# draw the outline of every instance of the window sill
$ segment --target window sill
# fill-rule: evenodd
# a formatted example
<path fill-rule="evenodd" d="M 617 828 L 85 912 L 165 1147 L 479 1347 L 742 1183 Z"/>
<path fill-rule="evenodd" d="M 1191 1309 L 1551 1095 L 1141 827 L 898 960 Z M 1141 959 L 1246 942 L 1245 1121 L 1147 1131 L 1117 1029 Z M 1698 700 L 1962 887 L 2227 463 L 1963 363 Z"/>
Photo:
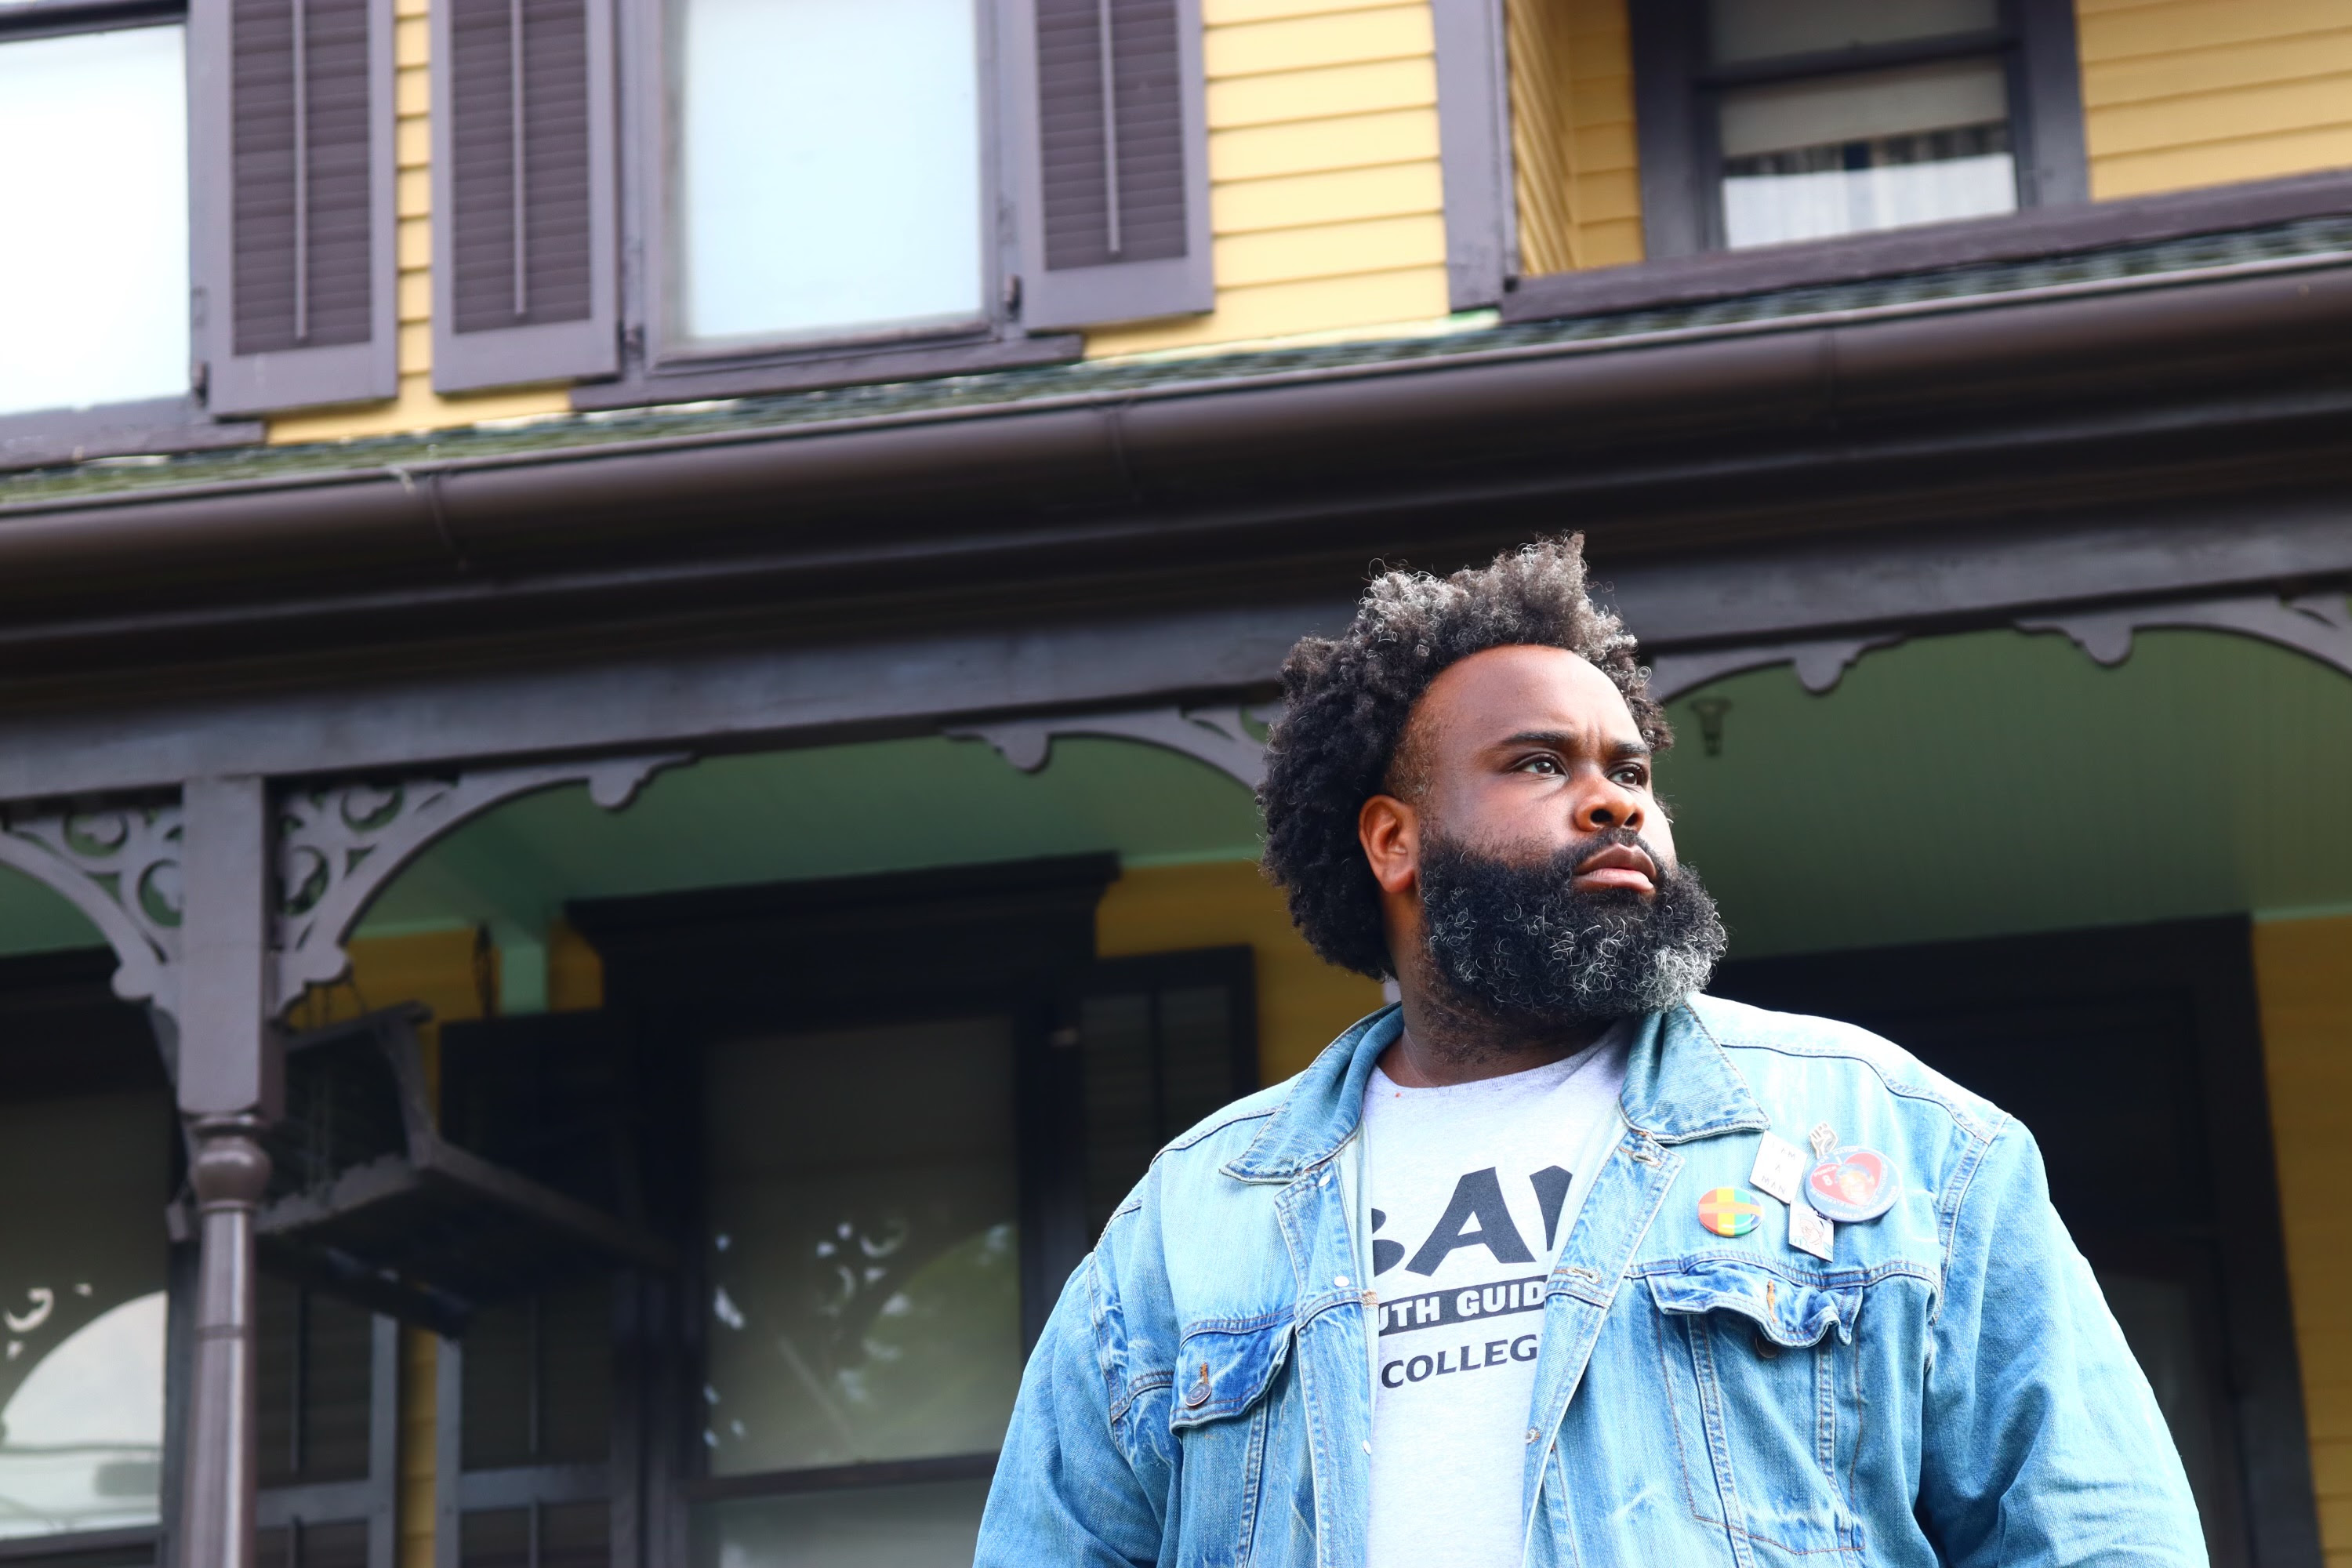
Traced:
<path fill-rule="evenodd" d="M 2352 208 L 2352 174 L 2330 173 L 2106 202 L 2025 210 L 1979 219 L 1523 279 L 1502 299 L 1504 322 L 1555 320 L 1706 302 L 1789 289 L 1849 283 L 1991 262 L 2021 261 L 2336 215 Z"/>
<path fill-rule="evenodd" d="M 142 400 L 92 408 L 50 410 L 0 416 L 0 472 L 73 464 L 100 459 L 153 456 L 261 444 L 266 427 L 257 421 L 219 421 L 209 417 L 191 396 Z"/>
<path fill-rule="evenodd" d="M 1074 333 L 1026 338 L 978 339 L 879 347 L 873 345 L 722 361 L 677 361 L 611 382 L 578 384 L 571 394 L 577 411 L 605 411 L 675 402 L 720 399 L 937 378 L 1070 362 L 1082 356 L 1084 338 Z"/>

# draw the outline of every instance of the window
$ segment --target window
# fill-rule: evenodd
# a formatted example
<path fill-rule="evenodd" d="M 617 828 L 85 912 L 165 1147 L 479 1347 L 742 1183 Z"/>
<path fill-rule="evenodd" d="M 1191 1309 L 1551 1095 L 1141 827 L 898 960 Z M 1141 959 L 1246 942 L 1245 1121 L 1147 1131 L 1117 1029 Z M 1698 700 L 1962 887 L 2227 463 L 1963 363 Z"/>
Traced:
<path fill-rule="evenodd" d="M 392 1568 L 396 1458 L 397 1329 L 391 1321 L 289 1279 L 266 1273 L 257 1279 L 257 1393 L 260 1491 L 257 1507 L 257 1568 Z"/>
<path fill-rule="evenodd" d="M 1821 239 L 1992 215 L 2084 195 L 2071 17 L 2055 0 L 1672 0 L 1633 11 L 1645 230 L 1652 257 Z"/>
<path fill-rule="evenodd" d="M 439 1568 L 608 1568 L 614 1561 L 609 1477 L 614 1402 L 614 1287 L 600 1279 L 573 1284 L 480 1311 L 461 1342 L 442 1342 L 439 1366 L 440 1429 L 436 1550 Z"/>
<path fill-rule="evenodd" d="M 905 378 L 1076 358 L 1075 327 L 1204 310 L 1212 304 L 1200 0 L 534 0 L 535 5 L 620 5 L 627 90 L 621 95 L 623 274 L 619 380 L 574 392 L 582 408 Z"/>
<path fill-rule="evenodd" d="M 652 1410 L 641 1415 L 646 1553 L 699 1568 L 772 1563 L 906 1565 L 967 1563 L 1028 1347 L 1104 1220 L 1168 1138 L 1255 1084 L 1252 953 L 1242 948 L 1096 962 L 1094 909 L 1115 866 L 1107 856 L 573 904 L 570 914 L 604 957 L 608 1014 L 634 1034 L 647 1071 L 639 1100 L 658 1122 L 646 1184 L 689 1262 L 679 1280 L 646 1283 L 644 1362 L 662 1369 Z"/>
<path fill-rule="evenodd" d="M 1864 5 L 1856 0 L 1795 7 L 1780 0 L 1708 0 L 1708 51 L 1720 88 L 1713 96 L 1721 167 L 1722 233 L 1732 248 L 2003 212 L 2017 205 L 2006 84 L 1998 49 L 1998 8 L 1993 0 L 1913 0 L 1908 4 Z M 1925 48 L 1956 51 L 1948 58 L 1882 68 L 1819 69 L 1823 56 L 1844 55 L 1849 64 Z"/>
<path fill-rule="evenodd" d="M 0 351 L 0 414 L 95 405 L 177 395 L 188 388 L 190 364 L 186 116 L 184 28 L 175 22 L 115 30 L 0 40 L 0 210 L 39 218 L 39 242 L 0 246 L 0 299 L 8 301 L 5 351 Z"/>
<path fill-rule="evenodd" d="M 160 1522 L 168 1261 L 161 1211 L 169 1191 L 171 1135 L 168 1101 L 160 1094 L 84 1091 L 0 1103 L 0 1180 L 11 1193 L 41 1194 L 39 1201 L 16 1205 L 0 1245 L 0 1324 L 5 1331 L 0 1384 L 0 1537 L 37 1536 L 154 1526 Z"/>
<path fill-rule="evenodd" d="M 981 62 L 972 0 L 673 0 L 674 47 L 671 244 L 679 259 L 669 309 L 677 335 L 695 343 L 836 337 L 982 324 L 989 261 L 982 244 Z"/>
<path fill-rule="evenodd" d="M 174 1188 L 175 1116 L 160 1055 L 144 1016 L 110 995 L 114 955 L 101 950 L 0 959 L 0 1182 L 20 1195 L 0 1237 L 0 1556 L 75 1568 L 134 1568 L 156 1562 L 167 1452 L 165 1348 L 176 1279 L 163 1213 Z"/>
<path fill-rule="evenodd" d="M 779 1558 L 779 1548 L 812 1533 L 884 1545 L 900 1564 L 968 1562 L 995 1450 L 1011 1412 L 1023 1365 L 1013 1023 L 1000 1015 L 720 1041 L 708 1053 L 704 1076 L 705 1355 L 700 1432 L 709 1479 L 692 1512 L 690 1561 L 699 1568 Z"/>

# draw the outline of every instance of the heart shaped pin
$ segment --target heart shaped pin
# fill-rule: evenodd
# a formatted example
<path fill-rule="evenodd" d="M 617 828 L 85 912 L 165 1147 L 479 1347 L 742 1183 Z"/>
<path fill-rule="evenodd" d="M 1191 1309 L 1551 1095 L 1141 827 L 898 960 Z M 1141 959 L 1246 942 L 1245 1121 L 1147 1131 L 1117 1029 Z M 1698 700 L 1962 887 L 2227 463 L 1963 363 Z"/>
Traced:
<path fill-rule="evenodd" d="M 1893 1163 L 1882 1152 L 1861 1145 L 1832 1149 L 1811 1167 L 1805 1184 L 1805 1194 L 1813 1210 L 1841 1223 L 1856 1223 L 1879 1217 L 1892 1206 L 1901 1193 L 1901 1179 Z"/>

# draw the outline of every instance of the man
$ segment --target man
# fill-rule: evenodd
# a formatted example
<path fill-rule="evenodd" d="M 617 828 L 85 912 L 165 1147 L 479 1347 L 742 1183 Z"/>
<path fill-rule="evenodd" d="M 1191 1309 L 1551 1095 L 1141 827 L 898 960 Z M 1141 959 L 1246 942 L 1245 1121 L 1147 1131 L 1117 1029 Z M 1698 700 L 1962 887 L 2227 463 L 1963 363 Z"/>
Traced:
<path fill-rule="evenodd" d="M 1830 1021 L 1767 1013 L 1701 995 L 1726 935 L 1696 874 L 1678 862 L 1650 768 L 1670 737 L 1622 626 L 1586 598 L 1580 541 L 1569 538 L 1444 580 L 1392 572 L 1376 580 L 1346 635 L 1294 650 L 1264 793 L 1267 865 L 1307 939 L 1330 962 L 1395 980 L 1402 1002 L 1351 1027 L 1303 1074 L 1228 1108 L 1168 1147 L 1071 1279 L 1032 1358 L 983 1522 L 983 1564 L 1660 1565 L 2202 1563 L 2201 1536 L 2183 1472 L 2147 1385 L 2049 1201 L 2040 1157 L 2025 1129 L 1882 1039 Z M 1787 825 L 1837 853 L 1836 768 L 1823 758 L 1814 819 Z"/>

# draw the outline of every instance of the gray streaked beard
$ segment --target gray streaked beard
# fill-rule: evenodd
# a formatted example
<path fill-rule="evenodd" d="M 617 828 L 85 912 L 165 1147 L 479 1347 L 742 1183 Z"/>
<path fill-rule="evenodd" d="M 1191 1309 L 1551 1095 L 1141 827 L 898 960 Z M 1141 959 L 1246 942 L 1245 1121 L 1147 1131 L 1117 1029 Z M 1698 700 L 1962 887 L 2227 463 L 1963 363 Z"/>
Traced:
<path fill-rule="evenodd" d="M 1637 847 L 1663 868 L 1665 860 L 1630 829 L 1595 835 L 1541 860 L 1518 862 L 1497 858 L 1433 835 L 1425 835 L 1419 872 L 1427 956 L 1438 978 L 1465 999 L 1498 1017 L 1553 1027 L 1600 1023 L 1671 1009 L 1705 987 L 1728 943 L 1716 904 L 1691 867 L 1662 870 L 1654 896 L 1620 889 L 1580 891 L 1572 884 L 1577 865 L 1609 844 Z"/>

